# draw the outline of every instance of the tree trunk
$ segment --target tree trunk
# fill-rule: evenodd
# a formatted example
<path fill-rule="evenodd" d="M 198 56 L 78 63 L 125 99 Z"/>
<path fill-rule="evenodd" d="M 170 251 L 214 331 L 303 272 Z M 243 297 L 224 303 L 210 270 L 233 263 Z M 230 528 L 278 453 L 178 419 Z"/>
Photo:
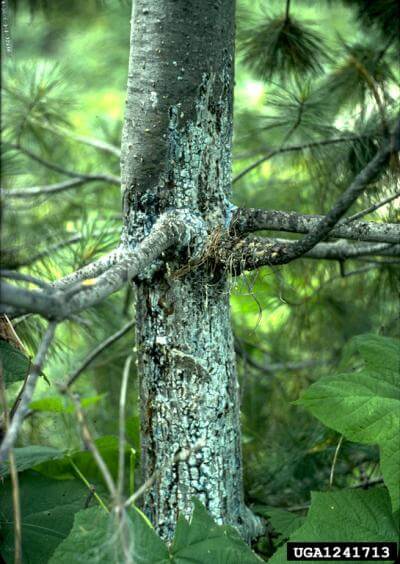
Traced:
<path fill-rule="evenodd" d="M 200 499 L 218 522 L 236 525 L 245 537 L 250 536 L 249 517 L 243 499 L 238 388 L 230 316 L 228 279 L 225 272 L 212 272 L 201 266 L 183 276 L 175 273 L 196 249 L 190 248 L 180 256 L 170 254 L 144 274 L 137 286 L 137 345 L 140 379 L 142 461 L 145 480 L 157 470 L 157 479 L 145 497 L 144 510 L 164 539 L 171 539 L 179 513 L 190 517 L 193 495 Z M 133 246 L 145 236 L 159 215 L 169 209 L 186 209 L 204 222 L 204 235 L 228 224 L 230 211 L 233 66 L 234 60 L 234 0 L 136 0 L 133 14 L 127 97 L 121 160 L 125 218 L 124 241 Z M 200 443 L 204 445 L 177 461 L 177 454 Z"/>

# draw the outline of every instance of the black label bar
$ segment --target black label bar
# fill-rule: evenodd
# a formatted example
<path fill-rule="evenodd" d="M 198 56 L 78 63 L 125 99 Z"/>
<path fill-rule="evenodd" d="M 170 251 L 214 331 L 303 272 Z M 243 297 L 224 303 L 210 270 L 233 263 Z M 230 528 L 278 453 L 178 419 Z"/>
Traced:
<path fill-rule="evenodd" d="M 397 544 L 394 542 L 350 542 L 346 543 L 342 542 L 287 542 L 287 561 L 336 561 L 340 560 L 353 561 L 395 561 L 397 554 Z"/>

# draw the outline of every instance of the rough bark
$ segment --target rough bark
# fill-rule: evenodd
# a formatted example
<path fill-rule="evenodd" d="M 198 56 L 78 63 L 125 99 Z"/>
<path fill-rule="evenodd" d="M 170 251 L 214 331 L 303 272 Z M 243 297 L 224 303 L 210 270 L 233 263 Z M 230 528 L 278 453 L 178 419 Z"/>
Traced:
<path fill-rule="evenodd" d="M 250 537 L 250 520 L 243 499 L 238 389 L 230 318 L 228 281 L 225 272 L 208 272 L 203 266 L 184 276 L 173 275 L 188 255 L 181 256 L 171 254 L 143 274 L 137 289 L 137 334 L 136 341 L 141 382 L 140 399 L 142 413 L 141 432 L 144 479 L 148 479 L 156 470 L 160 474 L 145 498 L 144 509 L 163 538 L 171 539 L 179 513 L 189 517 L 192 509 L 191 497 L 198 496 L 219 523 L 229 523 L 238 527 L 246 537 Z M 133 246 L 144 237 L 158 216 L 167 209 L 185 208 L 204 222 L 204 237 L 213 230 L 227 225 L 230 217 L 232 106 L 234 35 L 234 0 L 158 0 L 136 0 L 132 24 L 131 48 L 121 162 L 125 220 L 124 243 Z M 178 451 L 192 447 L 201 440 L 205 447 L 197 450 L 186 460 L 172 463 Z M 192 246 L 187 252 L 192 256 L 197 252 Z"/>
<path fill-rule="evenodd" d="M 238 208 L 233 215 L 231 231 L 235 233 L 247 233 L 262 230 L 280 231 L 298 233 L 308 233 L 314 229 L 324 216 L 320 215 L 302 215 L 295 212 L 246 208 Z M 383 223 L 360 221 L 349 221 L 345 218 L 330 232 L 329 237 L 375 242 L 396 243 L 400 240 L 400 225 L 396 224 Z"/>
<path fill-rule="evenodd" d="M 1 282 L 0 287 L 2 300 L 9 306 L 14 307 L 25 312 L 36 312 L 50 319 L 62 320 L 80 311 L 99 303 L 111 294 L 119 290 L 123 285 L 139 276 L 141 272 L 146 271 L 162 254 L 166 250 L 173 246 L 180 250 L 189 240 L 194 247 L 198 246 L 202 235 L 201 230 L 203 226 L 202 221 L 187 210 L 170 210 L 161 215 L 154 224 L 149 234 L 138 244 L 132 248 L 126 248 L 122 246 L 102 258 L 54 283 L 45 290 L 38 292 Z"/>
<path fill-rule="evenodd" d="M 276 266 L 283 263 L 288 249 L 293 242 L 286 239 L 273 239 L 262 237 L 255 237 L 250 239 L 240 241 L 235 245 L 230 245 L 228 239 L 225 248 L 221 245 L 213 258 L 230 268 L 233 274 L 237 275 L 246 270 L 254 270 L 264 266 Z M 309 251 L 304 254 L 302 258 L 322 260 L 334 260 L 343 261 L 353 258 L 377 255 L 387 257 L 400 257 L 400 244 L 374 243 L 350 243 L 340 240 L 334 243 L 319 243 Z"/>

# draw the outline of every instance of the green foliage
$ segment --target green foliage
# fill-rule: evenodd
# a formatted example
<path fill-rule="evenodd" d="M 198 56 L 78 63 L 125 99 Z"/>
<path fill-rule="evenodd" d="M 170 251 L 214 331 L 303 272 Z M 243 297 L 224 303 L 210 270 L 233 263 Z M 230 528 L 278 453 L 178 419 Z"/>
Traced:
<path fill-rule="evenodd" d="M 348 542 L 355 541 L 360 542 L 364 541 L 371 542 L 377 541 L 394 542 L 398 540 L 399 531 L 398 526 L 390 510 L 390 500 L 386 490 L 382 488 L 369 491 L 361 491 L 313 492 L 311 499 L 311 506 L 304 524 L 290 536 L 290 541 L 325 542 Z M 286 563 L 286 546 L 282 546 L 269 562 L 273 564 Z"/>
<path fill-rule="evenodd" d="M 194 511 L 189 523 L 180 515 L 174 540 L 170 550 L 174 561 L 180 564 L 192 560 L 197 560 L 204 564 L 211 561 L 217 564 L 224 562 L 250 564 L 259 562 L 259 560 L 250 549 L 243 541 L 235 529 L 228 526 L 220 526 L 215 524 L 213 520 L 200 502 L 194 499 Z"/>
<path fill-rule="evenodd" d="M 336 132 L 335 128 L 331 125 L 332 115 L 328 102 L 319 93 L 312 90 L 310 83 L 306 82 L 302 84 L 293 85 L 291 89 L 284 89 L 276 88 L 268 95 L 267 100 L 268 106 L 274 113 L 268 115 L 264 118 L 265 128 L 282 134 L 282 141 L 299 142 L 310 141 L 320 137 L 328 138 Z"/>
<path fill-rule="evenodd" d="M 245 564 L 255 564 L 261 561 L 241 539 L 237 532 L 231 527 L 216 525 L 199 501 L 194 500 L 194 510 L 189 523 L 180 515 L 173 543 L 168 549 L 136 508 L 128 510 L 120 522 L 114 514 L 107 514 L 98 507 L 78 512 L 75 517 L 74 526 L 68 538 L 59 545 L 48 564 L 55 564 L 89 562 L 118 564 L 122 561 L 124 543 L 133 561 L 142 564 L 161 564 L 169 562 L 180 564 L 191 562 L 202 564 L 214 563 Z"/>
<path fill-rule="evenodd" d="M 302 526 L 306 518 L 301 515 L 277 508 L 271 507 L 265 507 L 258 509 L 257 507 L 258 512 L 267 518 L 275 532 L 279 533 L 277 541 L 280 542 L 288 539 L 291 534 Z"/>
<path fill-rule="evenodd" d="M 336 103 L 338 107 L 347 104 L 354 106 L 357 104 L 363 104 L 367 101 L 367 96 L 373 98 L 380 95 L 378 89 L 384 87 L 395 80 L 391 66 L 376 50 L 374 46 L 362 43 L 348 44 L 343 41 L 342 45 L 344 53 L 344 58 L 335 65 L 332 71 L 327 77 L 320 93 L 321 97 L 328 97 Z"/>
<path fill-rule="evenodd" d="M 10 6 L 16 11 L 24 7 L 29 7 L 32 17 L 37 16 L 38 13 L 42 13 L 47 17 L 53 19 L 58 16 L 63 15 L 67 12 L 70 17 L 76 16 L 77 14 L 78 8 L 81 8 L 81 15 L 83 13 L 89 17 L 93 17 L 98 9 L 107 4 L 108 0 L 86 0 L 83 11 L 81 3 L 79 0 L 70 0 L 66 4 L 64 0 L 10 0 Z M 120 0 L 122 4 L 126 0 Z"/>
<path fill-rule="evenodd" d="M 7 117 L 5 124 L 4 132 L 10 135 L 19 142 L 22 140 L 35 141 L 46 148 L 45 140 L 42 133 L 44 126 L 68 126 L 68 111 L 72 109 L 73 105 L 70 95 L 65 95 L 66 87 L 58 64 L 43 61 L 32 68 L 32 64 L 7 64 L 2 86 L 3 92 L 4 113 Z"/>
<path fill-rule="evenodd" d="M 92 454 L 86 450 L 76 450 L 68 453 L 62 450 L 48 446 L 31 445 L 14 449 L 17 471 L 21 472 L 28 469 L 33 468 L 49 478 L 60 479 L 72 479 L 75 475 L 75 466 L 89 480 L 95 483 L 102 483 L 102 477 L 96 464 Z M 116 479 L 118 472 L 118 450 L 119 446 L 117 437 L 111 436 L 104 436 L 95 440 L 95 445 L 106 463 L 112 476 Z M 9 465 L 8 461 L 0 465 L 0 477 L 6 477 L 9 473 Z M 127 444 L 125 450 L 127 458 L 131 455 L 132 450 Z"/>
<path fill-rule="evenodd" d="M 24 380 L 28 373 L 30 365 L 30 359 L 19 350 L 4 339 L 0 339 L 0 360 L 3 372 L 5 383 L 8 384 L 18 381 Z"/>
<path fill-rule="evenodd" d="M 122 548 L 124 542 L 134 562 L 144 564 L 168 562 L 168 550 L 161 540 L 145 521 L 135 508 L 124 514 L 124 520 L 119 522 L 115 514 L 108 514 L 97 507 L 76 513 L 74 521 L 74 525 L 70 534 L 59 546 L 48 564 L 70 564 L 82 562 L 92 562 L 108 564 L 118 564 L 124 560 L 124 553 Z"/>
<path fill-rule="evenodd" d="M 261 79 L 269 79 L 276 76 L 284 81 L 294 74 L 298 76 L 303 74 L 319 72 L 322 68 L 321 60 L 327 57 L 324 51 L 320 35 L 312 30 L 304 24 L 291 16 L 284 17 L 269 18 L 255 29 L 250 29 L 243 33 L 241 48 L 243 55 L 243 60 Z"/>
<path fill-rule="evenodd" d="M 347 167 L 353 175 L 359 173 L 373 157 L 376 154 L 377 148 L 382 143 L 383 131 L 382 116 L 377 112 L 373 112 L 365 118 L 361 117 L 357 122 L 355 128 L 360 133 L 360 137 L 354 140 L 348 149 L 348 154 L 343 156 L 347 162 Z M 391 122 L 390 118 L 388 121 Z"/>
<path fill-rule="evenodd" d="M 14 449 L 14 454 L 17 472 L 20 472 L 35 467 L 35 466 L 48 461 L 63 457 L 64 453 L 58 449 L 48 446 L 30 445 L 30 446 Z M 3 478 L 9 474 L 9 462 L 7 461 L 0 465 L 0 477 Z"/>
<path fill-rule="evenodd" d="M 49 477 L 59 479 L 67 479 L 75 476 L 74 464 L 82 474 L 90 481 L 96 484 L 103 484 L 103 479 L 101 474 L 91 452 L 87 450 L 77 450 L 56 459 L 47 461 L 40 464 L 35 468 L 43 474 Z M 95 440 L 94 442 L 99 452 L 106 464 L 113 478 L 116 479 L 118 474 L 118 453 L 119 445 L 118 438 L 114 436 L 104 436 Z M 128 458 L 131 452 L 130 446 L 126 445 L 125 453 L 127 458 L 126 462 L 128 465 Z"/>
<path fill-rule="evenodd" d="M 36 401 L 31 402 L 30 409 L 39 412 L 62 413 L 74 413 L 75 411 L 74 404 L 70 399 L 57 396 L 52 397 L 46 397 Z M 105 394 L 84 398 L 81 401 L 82 408 L 86 408 L 96 404 L 104 398 Z"/>
<path fill-rule="evenodd" d="M 396 36 L 396 21 L 397 23 L 397 32 L 398 30 L 399 6 L 397 0 L 344 0 L 344 3 L 356 8 L 357 17 L 362 24 L 368 28 L 378 28 L 386 38 L 394 39 Z"/>
<path fill-rule="evenodd" d="M 89 493 L 87 488 L 83 483 L 76 480 L 52 480 L 36 472 L 28 470 L 19 474 L 19 485 L 21 508 L 23 564 L 45 564 L 57 546 L 70 533 L 75 513 L 84 507 Z M 0 488 L 0 512 L 1 518 L 0 527 L 2 554 L 7 564 L 11 564 L 13 560 L 14 545 L 13 532 L 14 520 L 12 498 L 12 486 L 8 478 Z"/>
<path fill-rule="evenodd" d="M 400 358 L 399 341 L 374 335 L 365 335 L 354 339 L 345 353 L 344 358 L 347 362 L 350 354 L 356 352 L 360 355 L 364 365 L 362 369 L 349 373 L 341 373 L 330 376 L 326 376 L 310 386 L 296 403 L 305 406 L 308 410 L 325 424 L 341 433 L 350 440 L 368 444 L 378 444 L 381 452 L 381 468 L 385 482 L 391 494 L 393 512 L 400 508 L 398 467 L 400 462 L 400 451 L 397 433 L 400 426 L 400 378 L 399 374 Z"/>
<path fill-rule="evenodd" d="M 38 564 L 53 563 L 97 562 L 118 563 L 122 561 L 126 547 L 136 563 L 149 564 L 156 562 L 172 562 L 181 563 L 193 560 L 206 564 L 211 560 L 216 563 L 255 563 L 260 561 L 232 527 L 216 525 L 201 503 L 194 498 L 194 510 L 189 523 L 180 515 L 173 544 L 168 548 L 156 534 L 147 520 L 139 510 L 134 507 L 123 513 L 122 519 L 98 506 L 86 509 L 92 501 L 88 479 L 96 478 L 93 461 L 84 456 L 90 453 L 83 452 L 63 458 L 61 452 L 43 447 L 31 447 L 16 450 L 16 456 L 21 502 L 22 537 L 23 563 Z M 7 564 L 12 561 L 14 545 L 13 533 L 14 519 L 11 482 L 8 477 L 3 486 L 0 507 L 0 534 L 3 554 Z M 71 460 L 78 466 L 87 483 L 74 478 L 65 471 Z M 107 445 L 114 445 L 112 438 L 104 437 L 97 442 L 98 449 L 107 462 Z M 103 495 L 101 485 L 95 489 Z M 35 467 L 39 472 L 26 469 Z"/>

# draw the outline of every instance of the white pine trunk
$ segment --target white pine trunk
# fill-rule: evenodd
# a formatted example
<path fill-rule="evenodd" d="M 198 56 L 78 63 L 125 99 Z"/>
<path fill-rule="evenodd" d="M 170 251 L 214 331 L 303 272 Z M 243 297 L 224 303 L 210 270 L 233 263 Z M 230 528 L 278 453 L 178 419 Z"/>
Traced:
<path fill-rule="evenodd" d="M 251 536 L 250 518 L 243 499 L 238 390 L 230 315 L 228 278 L 224 271 L 212 272 L 203 265 L 181 277 L 174 274 L 195 249 L 189 249 L 181 257 L 171 255 L 144 274 L 137 288 L 137 331 L 136 344 L 139 357 L 142 459 L 145 480 L 157 470 L 159 476 L 144 500 L 144 509 L 162 537 L 171 539 L 179 513 L 190 516 L 193 495 L 201 500 L 219 523 L 229 523 L 237 526 L 245 537 Z M 226 225 L 230 214 L 232 110 L 234 35 L 234 0 L 136 0 L 133 17 L 127 98 L 121 161 L 124 194 L 125 240 L 132 246 L 143 237 L 160 214 L 168 209 L 187 208 L 205 221 L 205 234 Z M 171 463 L 178 451 L 195 446 L 200 440 L 205 445 L 186 460 Z"/>

